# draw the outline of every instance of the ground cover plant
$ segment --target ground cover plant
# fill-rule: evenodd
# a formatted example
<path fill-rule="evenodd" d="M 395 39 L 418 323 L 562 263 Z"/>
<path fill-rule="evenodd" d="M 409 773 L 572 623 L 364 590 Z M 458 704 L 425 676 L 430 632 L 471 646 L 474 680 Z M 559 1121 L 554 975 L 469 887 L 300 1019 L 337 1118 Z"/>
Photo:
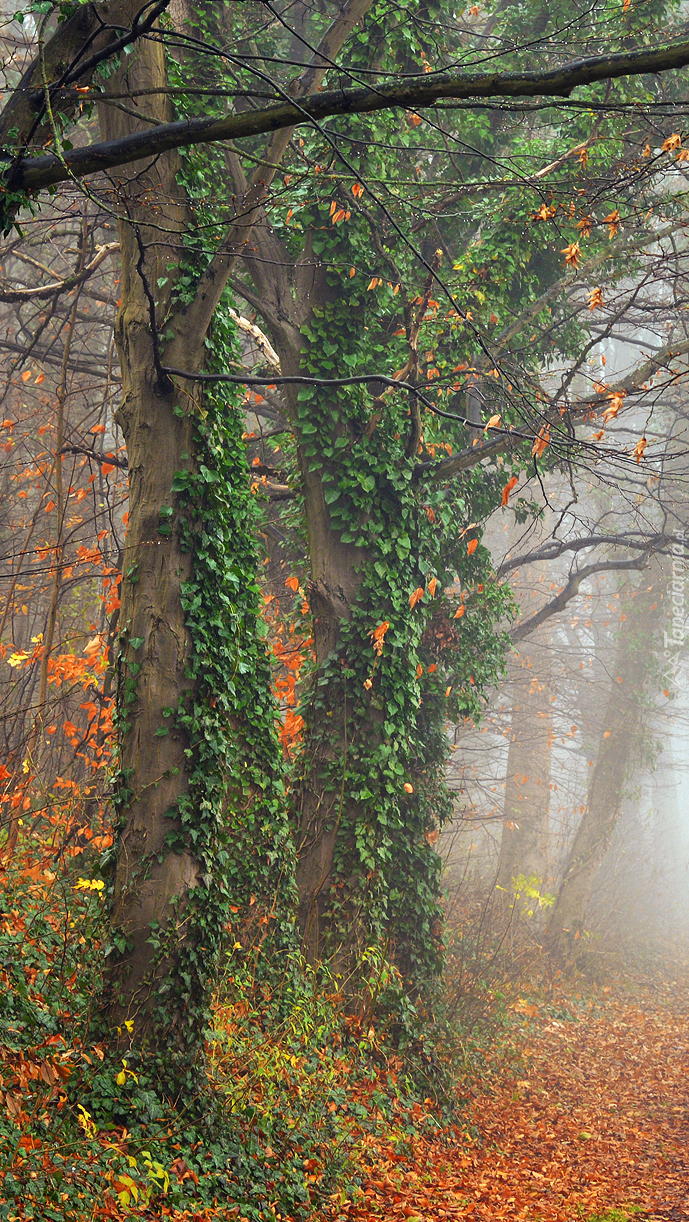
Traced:
<path fill-rule="evenodd" d="M 115 1061 L 88 1029 L 100 970 L 100 939 L 107 935 L 100 887 L 80 854 L 68 868 L 29 853 L 5 873 L 0 948 L 3 975 L 0 1140 L 0 1217 L 11 1222 L 129 1217 L 262 1222 L 356 1219 L 536 1218 L 556 1222 L 576 1217 L 591 1222 L 682 1218 L 687 1207 L 686 981 L 658 960 L 647 975 L 619 974 L 607 985 L 549 975 L 532 963 L 531 978 L 510 979 L 507 960 L 493 967 L 478 1031 L 468 992 L 451 1025 L 416 1027 L 406 1051 L 371 1014 L 346 1014 L 335 982 L 288 966 L 279 998 L 265 986 L 258 992 L 233 937 L 227 939 L 208 1049 L 208 1087 L 203 1112 L 162 1107 L 135 1047 Z"/>

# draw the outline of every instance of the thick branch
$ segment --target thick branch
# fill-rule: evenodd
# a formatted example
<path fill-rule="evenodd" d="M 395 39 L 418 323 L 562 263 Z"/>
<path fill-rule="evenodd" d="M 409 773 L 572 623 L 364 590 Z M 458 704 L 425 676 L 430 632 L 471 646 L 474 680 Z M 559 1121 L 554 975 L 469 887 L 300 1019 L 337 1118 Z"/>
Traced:
<path fill-rule="evenodd" d="M 20 162 L 12 175 L 12 190 L 38 190 L 73 177 L 78 178 L 183 147 L 220 140 L 235 140 L 327 119 L 334 116 L 370 113 L 396 107 L 424 108 L 443 98 L 456 100 L 495 97 L 569 96 L 573 89 L 599 81 L 681 68 L 689 64 L 689 39 L 658 47 L 581 59 L 545 72 L 445 73 L 383 84 L 373 89 L 332 90 L 294 102 L 288 100 L 261 110 L 217 118 L 195 119 L 166 124 L 116 140 L 67 151 L 63 162 L 54 154 Z"/>
<path fill-rule="evenodd" d="M 248 247 L 255 227 L 262 222 L 264 206 L 271 185 L 293 133 L 294 123 L 261 129 L 271 131 L 262 160 L 254 169 L 242 199 L 240 213 L 199 281 L 193 304 L 188 308 L 186 321 L 199 331 L 205 331 L 238 258 L 249 253 Z M 316 92 L 320 87 L 328 67 L 328 61 L 339 52 L 358 22 L 370 8 L 372 0 L 346 0 L 339 14 L 326 33 L 315 53 L 311 64 L 290 90 L 295 101 Z M 270 247 L 274 247 L 270 278 L 265 277 L 263 268 L 251 261 L 251 271 L 260 295 L 276 307 L 289 291 L 285 268 L 290 259 L 287 251 L 269 226 L 264 225 L 263 239 L 264 255 L 270 258 Z"/>
<path fill-rule="evenodd" d="M 263 332 L 258 326 L 242 316 L 232 309 L 228 309 L 229 314 L 241 330 L 250 335 L 268 363 L 279 373 L 280 369 L 279 357 Z"/>
<path fill-rule="evenodd" d="M 109 465 L 124 470 L 128 470 L 128 463 L 126 458 L 119 458 L 112 454 L 105 454 L 97 451 L 92 448 L 87 447 L 76 444 L 66 444 L 60 448 L 59 454 L 79 454 L 84 455 L 91 459 L 100 465 Z"/>

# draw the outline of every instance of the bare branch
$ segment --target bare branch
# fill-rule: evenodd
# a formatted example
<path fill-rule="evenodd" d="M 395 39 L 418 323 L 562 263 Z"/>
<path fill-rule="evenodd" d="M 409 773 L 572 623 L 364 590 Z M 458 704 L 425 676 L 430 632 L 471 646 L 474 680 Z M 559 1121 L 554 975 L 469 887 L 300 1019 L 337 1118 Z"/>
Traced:
<path fill-rule="evenodd" d="M 0 290 L 0 302 L 9 303 L 22 302 L 32 299 L 39 299 L 51 297 L 70 291 L 89 278 L 97 269 L 111 252 L 119 249 L 119 242 L 115 242 L 96 247 L 97 253 L 93 260 L 79 273 L 74 274 L 61 281 L 25 289 L 9 290 Z"/>
<path fill-rule="evenodd" d="M 605 561 L 586 566 L 572 575 L 559 595 L 548 603 L 539 611 L 509 633 L 511 640 L 516 643 L 531 634 L 544 622 L 565 608 L 567 604 L 576 596 L 583 581 L 598 572 L 641 570 L 647 566 L 651 554 L 650 549 L 642 556 L 628 561 L 610 562 Z"/>
<path fill-rule="evenodd" d="M 456 100 L 497 97 L 569 96 L 574 89 L 599 81 L 681 68 L 689 65 L 689 40 L 683 39 L 663 46 L 580 59 L 544 72 L 441 73 L 350 90 L 331 90 L 299 100 L 287 101 L 255 111 L 218 118 L 194 119 L 166 124 L 118 139 L 64 152 L 64 160 L 54 155 L 23 160 L 15 167 L 6 186 L 11 190 L 35 190 L 158 155 L 169 150 L 219 140 L 235 140 L 319 121 L 339 115 L 364 114 L 397 107 L 420 109 L 442 99 Z"/>
<path fill-rule="evenodd" d="M 577 552 L 603 545 L 618 546 L 645 552 L 652 551 L 656 553 L 677 543 L 682 542 L 678 536 L 662 534 L 643 535 L 639 533 L 640 537 L 634 538 L 633 534 L 617 535 L 592 535 L 577 539 L 567 540 L 552 539 L 536 550 L 504 561 L 497 569 L 497 576 L 501 576 L 526 564 L 554 560 L 567 551 Z"/>

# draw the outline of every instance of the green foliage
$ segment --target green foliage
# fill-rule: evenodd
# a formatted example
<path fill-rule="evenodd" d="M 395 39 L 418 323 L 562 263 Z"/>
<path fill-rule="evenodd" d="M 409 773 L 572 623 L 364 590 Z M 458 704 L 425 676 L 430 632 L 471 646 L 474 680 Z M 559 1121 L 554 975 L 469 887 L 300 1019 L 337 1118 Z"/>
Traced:
<path fill-rule="evenodd" d="M 427 988 L 440 967 L 439 860 L 431 843 L 452 807 L 442 776 L 447 753 L 446 720 L 479 715 L 481 694 L 500 672 L 505 645 L 494 629 L 509 603 L 491 578 L 484 550 L 468 555 L 466 541 L 458 543 L 476 510 L 469 485 L 454 492 L 421 486 L 413 479 L 417 455 L 408 456 L 409 417 L 406 396 L 390 398 L 373 433 L 366 425 L 374 409 L 359 391 L 327 393 L 306 387 L 299 391 L 298 439 L 305 461 L 321 476 L 332 532 L 351 549 L 351 566 L 359 571 L 358 595 L 349 621 L 341 624 L 337 648 L 319 668 L 303 698 L 302 713 L 306 721 L 305 750 L 299 763 L 301 791 L 322 786 L 326 793 L 343 795 L 337 803 L 338 839 L 325 945 L 333 954 L 343 937 L 358 939 L 360 952 L 372 941 L 383 948 L 418 988 Z M 315 309 L 303 330 L 302 367 L 310 376 L 328 376 L 336 365 L 353 373 L 369 369 L 381 323 L 378 303 L 372 294 L 358 294 L 355 324 L 341 273 L 329 272 L 328 304 Z M 349 263 L 348 233 L 330 232 L 325 253 L 332 268 Z M 452 623 L 460 601 L 456 581 L 469 584 L 472 593 L 465 617 Z M 372 633 L 386 621 L 389 625 L 379 659 L 372 646 Z M 422 586 L 425 596 L 412 606 L 409 597 Z M 476 484 L 477 497 L 485 495 L 485 481 Z M 394 360 L 393 353 L 381 345 L 381 355 Z M 433 578 L 437 584 L 434 595 L 426 588 Z"/>
<path fill-rule="evenodd" d="M 175 1219 L 208 1210 L 221 1222 L 241 1214 L 252 1222 L 274 1222 L 278 1214 L 306 1220 L 336 1192 L 356 1199 L 359 1157 L 373 1137 L 402 1149 L 419 1130 L 416 1101 L 418 1086 L 378 1025 L 344 1016 L 336 982 L 324 975 L 301 972 L 299 961 L 285 961 L 283 978 L 257 988 L 254 973 L 232 946 L 224 954 L 208 1046 L 209 1077 L 205 1117 L 160 1104 L 156 1066 L 150 1057 L 139 1064 L 135 1051 L 115 1057 L 88 1036 L 90 1010 L 98 990 L 104 921 L 99 889 L 78 887 L 73 865 L 61 866 L 56 880 L 19 864 L 6 878 L 0 939 L 3 973 L 0 1139 L 0 1221 L 23 1217 L 29 1222 L 88 1222 L 97 1203 L 115 1217 L 162 1215 Z M 370 960 L 370 985 L 380 975 L 380 963 Z"/>

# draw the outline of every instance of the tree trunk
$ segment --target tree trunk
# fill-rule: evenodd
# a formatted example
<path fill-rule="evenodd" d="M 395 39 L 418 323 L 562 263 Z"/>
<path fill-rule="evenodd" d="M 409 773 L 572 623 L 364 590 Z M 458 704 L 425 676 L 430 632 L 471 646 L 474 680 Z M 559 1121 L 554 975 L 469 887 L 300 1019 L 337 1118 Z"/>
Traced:
<path fill-rule="evenodd" d="M 112 204 L 121 214 L 122 297 L 116 334 L 124 394 L 118 417 L 128 448 L 130 513 L 123 568 L 117 701 L 119 831 L 103 1009 L 111 1036 L 118 1029 L 129 1047 L 131 1022 L 135 1048 L 166 1050 L 158 1062 L 159 1081 L 186 1098 L 198 1079 L 219 946 L 225 927 L 251 911 L 253 927 L 243 940 L 256 956 L 273 930 L 282 951 L 290 944 L 293 862 L 287 838 L 285 794 L 265 649 L 257 631 L 258 605 L 252 509 L 240 411 L 230 402 L 183 382 L 181 389 L 164 374 L 160 362 L 198 372 L 207 358 L 206 335 L 231 262 L 199 269 L 181 251 L 190 216 L 186 190 L 179 184 L 179 159 L 173 154 L 130 168 L 113 193 Z M 143 40 L 112 79 L 114 90 L 127 87 L 149 117 L 167 118 L 166 71 L 161 45 Z M 100 110 L 104 134 L 108 139 L 138 126 L 137 120 L 106 104 Z M 180 266 L 198 285 L 191 301 L 174 297 Z"/>
<path fill-rule="evenodd" d="M 521 665 L 514 664 L 512 689 L 514 702 L 508 753 L 503 828 L 496 884 L 505 894 L 510 904 L 514 899 L 514 880 L 521 876 L 538 889 L 548 873 L 548 821 L 551 775 L 552 713 L 553 706 L 552 687 L 546 659 L 542 663 L 537 649 L 538 664 L 526 670 L 527 655 L 522 655 Z"/>
<path fill-rule="evenodd" d="M 620 815 L 627 785 L 638 763 L 642 747 L 644 698 L 653 683 L 654 666 L 658 666 L 654 650 L 654 637 L 657 633 L 661 613 L 663 582 L 657 570 L 643 574 L 637 587 L 623 603 L 624 610 L 611 671 L 610 685 L 596 760 L 589 783 L 586 807 L 571 848 L 547 930 L 547 946 L 552 958 L 562 963 L 574 960 L 583 948 L 581 940 L 591 889 Z"/>

